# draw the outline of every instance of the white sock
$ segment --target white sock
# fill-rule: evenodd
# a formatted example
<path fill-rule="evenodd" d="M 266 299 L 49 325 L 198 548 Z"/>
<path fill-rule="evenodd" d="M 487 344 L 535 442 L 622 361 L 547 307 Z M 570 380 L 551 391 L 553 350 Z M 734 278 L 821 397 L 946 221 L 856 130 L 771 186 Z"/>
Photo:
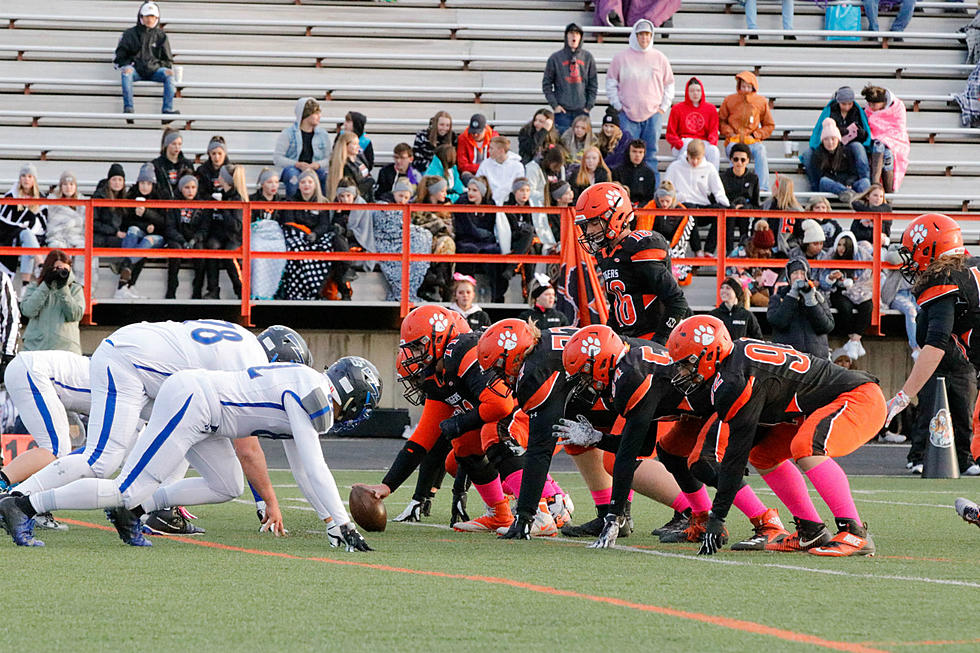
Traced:
<path fill-rule="evenodd" d="M 28 495 L 34 494 L 42 491 L 61 487 L 79 479 L 93 478 L 95 474 L 87 463 L 84 454 L 73 454 L 57 459 L 18 485 L 16 489 L 23 494 Z"/>
<path fill-rule="evenodd" d="M 38 513 L 44 513 L 56 510 L 80 510 L 113 507 L 122 505 L 122 498 L 114 480 L 106 479 L 87 478 L 77 480 L 59 488 L 44 491 L 30 495 L 30 502 Z"/>

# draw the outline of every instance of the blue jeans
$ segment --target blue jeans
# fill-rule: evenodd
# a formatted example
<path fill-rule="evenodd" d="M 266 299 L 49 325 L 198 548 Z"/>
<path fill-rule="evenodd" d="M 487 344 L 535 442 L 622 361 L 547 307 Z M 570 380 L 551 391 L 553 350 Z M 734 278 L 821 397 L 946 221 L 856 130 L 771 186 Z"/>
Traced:
<path fill-rule="evenodd" d="M 915 6 L 915 0 L 901 0 L 901 2 L 898 13 L 891 26 L 889 31 L 898 32 L 904 31 L 908 25 L 912 17 Z M 867 18 L 868 26 L 868 31 L 879 31 L 878 12 L 878 8 L 879 4 L 878 0 L 862 0 L 865 14 Z"/>
<path fill-rule="evenodd" d="M 555 113 L 554 118 L 555 128 L 560 135 L 570 128 L 575 118 L 581 115 L 589 115 L 589 112 L 583 109 L 578 110 L 567 110 L 561 113 Z"/>
<path fill-rule="evenodd" d="M 161 248 L 164 244 L 164 239 L 162 235 L 158 234 L 146 234 L 139 228 L 135 226 L 130 226 L 121 242 L 121 248 L 140 248 L 144 249 Z M 143 260 L 141 257 L 129 257 L 127 259 L 130 265 L 134 265 Z"/>
<path fill-rule="evenodd" d="M 173 102 L 176 92 L 176 87 L 171 69 L 167 68 L 158 68 L 149 79 L 143 79 L 132 66 L 122 67 L 121 78 L 124 108 L 132 109 L 134 105 L 134 98 L 133 83 L 137 81 L 151 81 L 162 83 L 164 87 L 162 109 L 163 113 L 171 112 L 173 108 Z"/>
<path fill-rule="evenodd" d="M 28 229 L 22 229 L 18 235 L 19 246 L 33 248 L 40 247 L 39 241 L 34 233 Z M 30 254 L 20 256 L 20 265 L 19 270 L 21 274 L 32 274 L 35 263 L 35 255 Z"/>
<path fill-rule="evenodd" d="M 748 145 L 753 162 L 755 172 L 759 179 L 760 190 L 768 192 L 770 190 L 769 179 L 769 172 L 766 148 L 762 142 L 759 142 Z M 730 156 L 730 152 L 734 143 L 730 143 L 726 145 L 726 156 Z"/>
<path fill-rule="evenodd" d="M 900 311 L 904 317 L 907 336 L 910 348 L 914 349 L 918 346 L 916 340 L 916 320 L 918 309 L 916 302 L 913 297 L 910 289 L 904 289 L 898 291 L 895 297 L 889 305 L 889 308 Z"/>
<path fill-rule="evenodd" d="M 658 188 L 660 179 L 657 163 L 657 146 L 663 115 L 658 112 L 643 122 L 635 122 L 628 118 L 624 111 L 619 111 L 620 126 L 625 135 L 629 136 L 630 140 L 637 139 L 643 140 L 646 144 L 645 163 L 655 172 L 654 186 Z"/>
<path fill-rule="evenodd" d="M 293 197 L 298 192 L 298 183 L 299 177 L 302 172 L 300 169 L 294 166 L 286 166 L 281 173 L 281 180 L 285 185 L 285 191 L 287 199 Z M 327 169 L 318 168 L 314 170 L 319 178 L 322 193 L 326 194 Z"/>
<path fill-rule="evenodd" d="M 785 30 L 793 30 L 794 8 L 794 0 L 782 0 L 782 28 Z M 746 20 L 746 25 L 748 29 L 758 29 L 757 20 L 757 0 L 745 0 L 744 5 Z"/>
<path fill-rule="evenodd" d="M 851 189 L 858 193 L 862 193 L 870 187 L 870 180 L 867 178 L 859 178 L 852 181 L 847 185 L 825 176 L 819 179 L 818 188 L 819 192 L 831 193 L 837 195 L 846 190 Z"/>

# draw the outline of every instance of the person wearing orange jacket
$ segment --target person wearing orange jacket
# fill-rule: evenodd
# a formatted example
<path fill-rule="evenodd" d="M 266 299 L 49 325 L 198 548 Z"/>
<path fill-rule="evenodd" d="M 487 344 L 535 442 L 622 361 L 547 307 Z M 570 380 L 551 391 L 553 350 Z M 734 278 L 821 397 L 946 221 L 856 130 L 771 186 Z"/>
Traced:
<path fill-rule="evenodd" d="M 475 175 L 482 161 L 489 157 L 489 145 L 492 138 L 499 135 L 495 130 L 487 126 L 486 116 L 478 112 L 471 117 L 468 128 L 459 135 L 457 147 L 457 167 L 461 174 Z"/>
<path fill-rule="evenodd" d="M 769 191 L 769 174 L 766 150 L 763 143 L 773 132 L 775 125 L 767 98 L 758 93 L 759 85 L 757 76 L 749 71 L 743 71 L 735 75 L 736 85 L 736 93 L 730 95 L 725 98 L 719 110 L 720 134 L 726 141 L 726 156 L 735 143 L 742 143 L 750 147 L 756 173 L 759 178 L 761 191 Z"/>

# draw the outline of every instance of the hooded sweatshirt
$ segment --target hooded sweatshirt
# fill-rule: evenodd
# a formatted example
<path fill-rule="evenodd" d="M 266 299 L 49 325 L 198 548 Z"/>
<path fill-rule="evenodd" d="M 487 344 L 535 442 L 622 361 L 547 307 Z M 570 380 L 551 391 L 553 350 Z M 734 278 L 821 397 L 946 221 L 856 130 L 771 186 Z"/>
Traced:
<path fill-rule="evenodd" d="M 686 156 L 677 159 L 670 164 L 665 172 L 664 179 L 669 180 L 673 183 L 678 201 L 688 206 L 697 205 L 719 204 L 726 207 L 730 205 L 718 172 L 703 156 L 698 167 L 692 167 Z"/>
<path fill-rule="evenodd" d="M 457 143 L 457 167 L 461 173 L 475 174 L 481 163 L 488 157 L 490 140 L 499 134 L 488 126 L 483 131 L 481 135 L 475 136 L 467 129 L 460 134 Z"/>
<path fill-rule="evenodd" d="M 715 106 L 706 100 L 706 94 L 702 82 L 693 76 L 685 87 L 685 99 L 671 108 L 665 135 L 666 140 L 673 148 L 678 150 L 683 147 L 683 138 L 697 138 L 716 146 L 718 140 L 719 122 L 718 112 Z M 690 99 L 689 89 L 692 84 L 696 84 L 701 87 L 702 95 L 700 102 L 696 107 Z"/>
<path fill-rule="evenodd" d="M 273 157 L 274 165 L 280 170 L 287 167 L 295 166 L 299 159 L 303 146 L 303 140 L 300 128 L 304 108 L 310 97 L 302 97 L 297 100 L 294 109 L 296 119 L 295 123 L 283 129 L 277 137 Z M 312 150 L 312 161 L 319 164 L 320 170 L 326 171 L 329 166 L 329 159 L 331 147 L 329 135 L 323 127 L 317 126 L 313 131 L 311 144 Z"/>
<path fill-rule="evenodd" d="M 646 19 L 637 21 L 629 38 L 629 47 L 614 56 L 607 72 L 606 81 L 606 89 L 609 102 L 613 107 L 625 113 L 626 117 L 635 122 L 646 121 L 659 111 L 666 113 L 669 109 L 675 94 L 673 72 L 667 57 L 651 45 L 645 49 L 640 48 L 637 39 L 637 28 L 645 24 L 652 30 L 652 23 Z"/>
<path fill-rule="evenodd" d="M 854 303 L 859 304 L 872 299 L 872 271 L 869 267 L 865 269 L 841 269 L 844 279 L 850 279 L 854 282 L 849 287 L 841 289 L 842 295 Z M 858 241 L 851 231 L 842 231 L 837 236 L 832 247 L 821 254 L 820 259 L 827 260 L 836 260 L 836 251 L 838 243 L 842 240 L 849 239 L 851 244 L 852 258 L 849 260 L 860 261 L 870 261 L 873 257 L 873 249 L 871 243 L 864 241 Z M 829 277 L 835 268 L 821 268 L 819 272 L 819 282 L 821 290 L 829 294 L 835 290 L 835 282 L 830 281 Z"/>
<path fill-rule="evenodd" d="M 498 163 L 495 159 L 488 158 L 483 161 L 476 172 L 476 176 L 485 176 L 488 180 L 494 201 L 498 206 L 504 204 L 510 194 L 514 180 L 524 176 L 525 169 L 516 153 L 509 151 L 507 157 L 503 163 Z"/>
<path fill-rule="evenodd" d="M 137 24 L 123 32 L 117 44 L 114 57 L 114 64 L 116 68 L 132 65 L 138 75 L 142 78 L 150 78 L 159 68 L 172 68 L 173 60 L 167 36 L 158 22 L 156 27 L 148 29 L 140 21 L 139 12 L 146 3 L 144 1 L 137 13 Z"/>
<path fill-rule="evenodd" d="M 549 56 L 542 80 L 542 91 L 553 110 L 561 105 L 566 111 L 590 111 L 596 102 L 598 84 L 597 79 L 597 69 L 593 56 L 582 48 L 581 40 L 579 47 L 573 50 L 567 44 L 567 37 L 574 24 L 570 24 L 565 31 L 565 47 Z"/>
<path fill-rule="evenodd" d="M 753 90 L 747 93 L 739 91 L 726 97 L 719 110 L 720 134 L 729 143 L 741 142 L 747 144 L 752 144 L 767 139 L 771 134 L 775 126 L 767 98 L 758 94 L 759 87 L 757 77 L 749 71 L 742 71 L 735 76 L 736 80 L 744 81 L 750 84 Z"/>
<path fill-rule="evenodd" d="M 372 142 L 365 134 L 367 118 L 364 114 L 354 111 L 349 112 L 353 127 L 353 132 L 358 136 L 359 140 L 360 151 L 358 154 L 358 159 L 362 160 L 367 167 L 369 171 L 373 169 L 375 160 L 375 156 Z"/>

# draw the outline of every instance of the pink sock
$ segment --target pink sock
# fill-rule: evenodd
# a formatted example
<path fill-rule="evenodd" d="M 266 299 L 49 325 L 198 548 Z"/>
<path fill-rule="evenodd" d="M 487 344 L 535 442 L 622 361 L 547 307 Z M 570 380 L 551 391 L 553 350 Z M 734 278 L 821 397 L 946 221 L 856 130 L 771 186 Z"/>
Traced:
<path fill-rule="evenodd" d="M 610 487 L 605 489 L 591 492 L 593 500 L 596 506 L 607 505 L 611 502 L 612 488 Z"/>
<path fill-rule="evenodd" d="M 505 492 L 515 497 L 518 497 L 520 492 L 522 477 L 522 470 L 517 470 L 506 477 L 502 482 L 502 487 Z"/>
<path fill-rule="evenodd" d="M 550 498 L 559 495 L 564 495 L 565 493 L 553 478 L 549 474 L 544 487 L 543 498 Z"/>
<path fill-rule="evenodd" d="M 849 482 L 846 475 L 838 463 L 832 459 L 828 459 L 807 472 L 807 476 L 813 485 L 830 509 L 835 518 L 850 519 L 860 522 L 859 516 L 850 491 Z"/>
<path fill-rule="evenodd" d="M 689 502 L 687 498 L 683 492 L 679 492 L 679 493 L 671 505 L 672 509 L 677 512 L 683 512 L 691 507 Z"/>
<path fill-rule="evenodd" d="M 635 491 L 631 489 L 628 495 L 628 501 L 633 501 L 635 493 Z"/>
<path fill-rule="evenodd" d="M 505 500 L 504 494 L 499 476 L 487 484 L 473 484 L 486 505 L 491 507 Z"/>
<path fill-rule="evenodd" d="M 733 502 L 736 508 L 738 509 L 751 519 L 760 516 L 766 512 L 767 508 L 756 495 L 750 486 L 744 484 L 736 494 Z"/>
<path fill-rule="evenodd" d="M 687 499 L 691 508 L 692 512 L 697 513 L 708 512 L 711 508 L 712 503 L 705 486 L 702 486 L 698 491 L 691 493 L 683 493 Z"/>
<path fill-rule="evenodd" d="M 791 460 L 786 460 L 772 471 L 762 476 L 763 479 L 777 497 L 788 509 L 792 516 L 810 521 L 821 522 L 821 518 L 810 498 L 805 480 L 796 465 Z"/>

